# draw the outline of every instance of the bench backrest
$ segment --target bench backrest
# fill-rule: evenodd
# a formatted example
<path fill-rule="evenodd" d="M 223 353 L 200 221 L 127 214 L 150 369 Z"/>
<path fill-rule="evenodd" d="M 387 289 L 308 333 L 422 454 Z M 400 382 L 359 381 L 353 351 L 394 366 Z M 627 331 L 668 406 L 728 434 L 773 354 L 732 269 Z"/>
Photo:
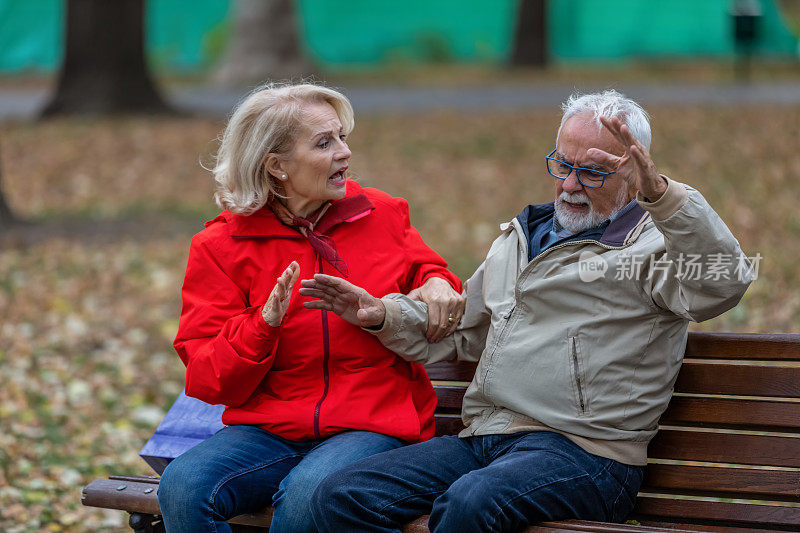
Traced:
<path fill-rule="evenodd" d="M 651 520 L 657 520 L 753 526 L 784 527 L 790 530 L 800 530 L 800 335 L 690 333 L 684 360 L 669 407 L 660 420 L 660 431 L 649 446 L 647 476 L 637 502 L 636 516 Z M 436 413 L 437 434 L 455 434 L 463 428 L 460 416 L 461 400 L 477 365 L 465 363 L 441 363 L 427 367 L 439 400 Z"/>

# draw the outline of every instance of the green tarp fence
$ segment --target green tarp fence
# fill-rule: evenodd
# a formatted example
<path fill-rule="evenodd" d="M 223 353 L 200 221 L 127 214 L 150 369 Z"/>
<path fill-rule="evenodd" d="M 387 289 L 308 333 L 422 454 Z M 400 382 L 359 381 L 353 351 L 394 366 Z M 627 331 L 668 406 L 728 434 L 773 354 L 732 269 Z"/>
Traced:
<path fill-rule="evenodd" d="M 400 3 L 377 0 L 296 0 L 305 49 L 316 62 L 333 69 L 356 65 L 448 61 L 473 62 L 503 62 L 510 54 L 519 0 L 406 0 Z M 616 61 L 633 58 L 729 57 L 735 52 L 730 14 L 731 0 L 548 0 L 548 46 L 553 61 Z M 236 2 L 232 0 L 146 0 L 147 54 L 157 68 L 174 71 L 203 71 L 220 59 L 232 28 L 230 17 Z M 0 0 L 0 72 L 50 72 L 57 68 L 62 55 L 64 0 Z M 798 40 L 787 28 L 775 0 L 760 0 L 763 13 L 754 52 L 771 56 L 798 57 Z"/>

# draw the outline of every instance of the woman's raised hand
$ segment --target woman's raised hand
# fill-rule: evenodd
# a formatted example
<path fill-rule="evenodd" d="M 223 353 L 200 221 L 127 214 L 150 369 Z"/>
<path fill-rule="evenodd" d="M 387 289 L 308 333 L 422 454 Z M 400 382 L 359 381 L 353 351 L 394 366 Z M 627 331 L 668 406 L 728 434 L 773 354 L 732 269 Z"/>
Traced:
<path fill-rule="evenodd" d="M 428 307 L 428 325 L 426 336 L 429 342 L 436 343 L 446 336 L 452 334 L 455 330 L 465 310 L 466 299 L 452 288 L 450 284 L 442 278 L 432 276 L 422 286 L 408 293 L 409 298 L 426 303 Z"/>
<path fill-rule="evenodd" d="M 322 309 L 334 312 L 350 323 L 360 327 L 369 327 L 382 325 L 385 317 L 385 308 L 381 300 L 372 296 L 364 289 L 346 281 L 341 278 L 320 274 L 315 274 L 313 279 L 306 279 L 301 281 L 300 295 L 318 298 L 318 300 L 304 302 L 304 307 L 311 309 Z"/>
<path fill-rule="evenodd" d="M 293 287 L 299 276 L 300 271 L 299 264 L 294 260 L 279 277 L 266 303 L 262 308 L 262 317 L 271 327 L 278 327 L 281 323 L 285 314 L 288 309 L 291 297 Z"/>

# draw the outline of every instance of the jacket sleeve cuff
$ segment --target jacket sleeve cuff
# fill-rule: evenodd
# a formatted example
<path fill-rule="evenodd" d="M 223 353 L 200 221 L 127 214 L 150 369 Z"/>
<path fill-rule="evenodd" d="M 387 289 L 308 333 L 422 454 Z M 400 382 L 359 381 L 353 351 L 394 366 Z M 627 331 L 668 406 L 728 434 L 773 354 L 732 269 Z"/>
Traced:
<path fill-rule="evenodd" d="M 424 274 L 421 279 L 419 285 L 420 287 L 426 283 L 430 278 L 440 278 L 449 283 L 454 290 L 460 293 L 463 290 L 459 279 L 453 274 L 445 269 L 443 270 L 433 270 Z"/>
<path fill-rule="evenodd" d="M 246 359 L 256 362 L 260 362 L 271 354 L 278 337 L 280 326 L 276 327 L 270 326 L 263 318 L 259 309 L 252 313 L 249 319 L 253 334 L 256 340 L 257 350 L 255 351 L 248 350 L 240 352 L 240 356 Z"/>
<path fill-rule="evenodd" d="M 253 328 L 256 335 L 260 338 L 274 338 L 280 329 L 280 326 L 274 327 L 268 324 L 263 318 L 260 306 L 252 315 L 251 319 L 253 324 Z"/>
<path fill-rule="evenodd" d="M 653 202 L 647 201 L 639 191 L 636 197 L 638 203 L 649 212 L 653 220 L 660 221 L 668 219 L 673 215 L 686 203 L 688 196 L 688 192 L 683 184 L 670 179 L 662 174 L 661 176 L 667 181 L 667 188 L 663 195 L 657 201 Z"/>
<path fill-rule="evenodd" d="M 379 328 L 361 328 L 379 338 L 380 340 L 389 339 L 397 333 L 402 323 L 402 310 L 400 304 L 395 300 L 387 296 L 381 299 L 385 309 L 385 315 L 383 325 Z"/>

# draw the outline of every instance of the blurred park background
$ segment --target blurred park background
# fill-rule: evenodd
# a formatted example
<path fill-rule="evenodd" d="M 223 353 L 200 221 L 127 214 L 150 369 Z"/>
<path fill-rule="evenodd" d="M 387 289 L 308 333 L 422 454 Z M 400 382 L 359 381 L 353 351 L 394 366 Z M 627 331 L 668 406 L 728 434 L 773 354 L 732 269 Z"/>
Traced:
<path fill-rule="evenodd" d="M 797 207 L 800 175 L 800 0 L 460 0 L 385 2 L 362 0 L 0 0 L 0 530 L 10 533 L 29 531 L 125 531 L 126 515 L 81 507 L 80 487 L 96 477 L 149 471 L 137 454 L 183 386 L 184 368 L 171 346 L 180 308 L 180 287 L 190 239 L 215 212 L 210 164 L 227 115 L 238 100 L 260 82 L 277 79 L 314 79 L 339 88 L 352 99 L 356 112 L 351 168 L 362 183 L 409 199 L 414 225 L 462 278 L 468 277 L 482 259 L 499 228 L 527 204 L 552 201 L 553 186 L 542 159 L 553 148 L 561 103 L 574 89 L 584 92 L 613 87 L 639 100 L 652 115 L 654 160 L 662 172 L 699 189 L 727 222 L 748 255 L 762 254 L 758 278 L 736 309 L 691 329 L 705 331 L 800 332 L 800 211 Z"/>

